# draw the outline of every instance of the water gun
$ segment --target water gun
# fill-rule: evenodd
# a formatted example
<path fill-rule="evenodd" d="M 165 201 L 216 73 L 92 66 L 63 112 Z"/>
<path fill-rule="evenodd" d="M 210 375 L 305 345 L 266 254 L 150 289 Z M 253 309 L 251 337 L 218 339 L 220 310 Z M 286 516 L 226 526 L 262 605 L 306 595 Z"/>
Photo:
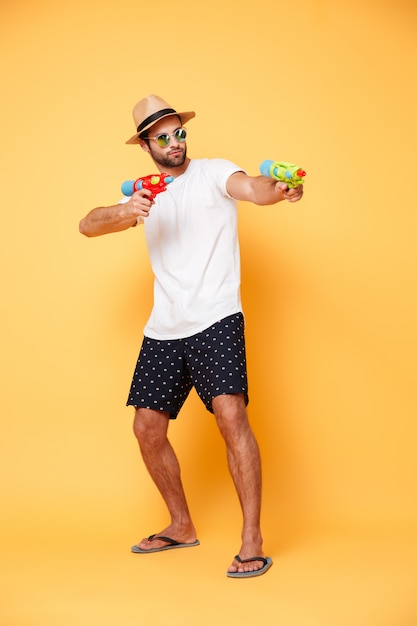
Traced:
<path fill-rule="evenodd" d="M 286 162 L 275 162 L 271 160 L 264 160 L 260 166 L 260 172 L 262 176 L 274 178 L 278 181 L 286 183 L 290 188 L 294 188 L 304 183 L 303 177 L 307 174 L 305 171 L 297 165 Z"/>
<path fill-rule="evenodd" d="M 166 190 L 168 184 L 174 181 L 174 176 L 169 176 L 165 173 L 160 173 L 162 174 L 150 175 L 139 178 L 136 180 L 128 180 L 124 182 L 121 187 L 122 193 L 126 196 L 132 196 L 134 192 L 144 189 L 150 190 L 152 194 L 150 197 L 151 201 L 155 199 L 156 195 Z"/>

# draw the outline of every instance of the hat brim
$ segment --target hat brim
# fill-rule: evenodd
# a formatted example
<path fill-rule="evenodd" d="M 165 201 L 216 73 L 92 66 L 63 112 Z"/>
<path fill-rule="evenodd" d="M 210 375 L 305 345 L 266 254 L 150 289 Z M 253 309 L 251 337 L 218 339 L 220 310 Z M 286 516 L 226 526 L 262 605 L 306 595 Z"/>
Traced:
<path fill-rule="evenodd" d="M 181 124 L 186 124 L 190 120 L 195 117 L 195 111 L 190 111 L 188 112 L 181 112 L 169 113 L 160 117 L 156 121 L 151 123 L 143 128 L 140 132 L 133 135 L 130 139 L 126 141 L 126 144 L 137 144 L 141 141 L 139 139 L 139 135 L 150 128 L 155 124 L 166 117 L 170 117 L 175 116 L 179 117 L 181 121 Z"/>

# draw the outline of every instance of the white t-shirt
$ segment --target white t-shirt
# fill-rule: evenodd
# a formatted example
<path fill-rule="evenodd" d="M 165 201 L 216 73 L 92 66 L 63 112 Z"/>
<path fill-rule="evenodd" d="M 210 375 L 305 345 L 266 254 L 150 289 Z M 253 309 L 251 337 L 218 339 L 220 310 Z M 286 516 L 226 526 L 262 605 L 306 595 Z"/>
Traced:
<path fill-rule="evenodd" d="M 240 295 L 240 255 L 237 224 L 237 203 L 226 191 L 227 179 L 234 173 L 242 170 L 232 162 L 221 159 L 191 160 L 185 173 L 169 184 L 164 192 L 157 195 L 149 217 L 144 220 L 147 245 L 154 276 L 154 306 L 144 329 L 145 336 L 162 340 L 184 338 L 200 332 L 219 320 L 242 310 Z"/>

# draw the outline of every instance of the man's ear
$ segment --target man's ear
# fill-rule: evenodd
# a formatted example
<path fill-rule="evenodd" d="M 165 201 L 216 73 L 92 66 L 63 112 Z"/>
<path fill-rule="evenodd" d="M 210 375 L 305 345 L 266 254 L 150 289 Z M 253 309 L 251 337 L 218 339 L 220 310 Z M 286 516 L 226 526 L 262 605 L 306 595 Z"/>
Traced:
<path fill-rule="evenodd" d="M 139 138 L 139 144 L 144 151 L 146 152 L 150 152 L 149 145 L 143 140 Z"/>

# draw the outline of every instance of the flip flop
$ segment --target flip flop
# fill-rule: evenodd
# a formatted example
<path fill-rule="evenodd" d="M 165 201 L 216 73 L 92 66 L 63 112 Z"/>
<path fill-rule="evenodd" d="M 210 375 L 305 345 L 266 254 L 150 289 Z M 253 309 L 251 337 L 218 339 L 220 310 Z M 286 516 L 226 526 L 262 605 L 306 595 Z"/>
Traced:
<path fill-rule="evenodd" d="M 181 548 L 192 547 L 200 545 L 200 542 L 197 540 L 191 543 L 182 543 L 168 537 L 155 534 L 148 537 L 148 541 L 161 540 L 167 543 L 168 545 L 156 548 L 144 549 L 140 548 L 136 545 L 132 546 L 131 551 L 135 553 L 147 553 L 163 551 L 172 549 Z"/>
<path fill-rule="evenodd" d="M 251 558 L 245 559 L 241 559 L 238 554 L 234 558 L 240 563 L 245 563 L 257 561 L 261 561 L 265 564 L 259 569 L 254 571 L 240 572 L 227 572 L 227 577 L 238 578 L 247 578 L 252 577 L 259 576 L 263 574 L 270 568 L 273 563 L 272 559 L 269 557 L 264 557 L 256 556 Z"/>

